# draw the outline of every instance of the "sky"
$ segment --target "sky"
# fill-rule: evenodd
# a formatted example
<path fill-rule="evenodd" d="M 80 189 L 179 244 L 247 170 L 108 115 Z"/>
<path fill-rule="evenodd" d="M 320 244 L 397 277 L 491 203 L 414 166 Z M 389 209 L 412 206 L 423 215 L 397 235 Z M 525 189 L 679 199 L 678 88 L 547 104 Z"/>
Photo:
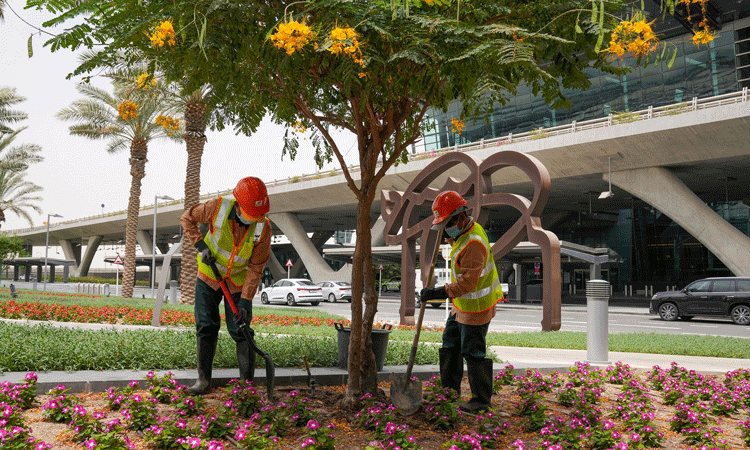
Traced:
<path fill-rule="evenodd" d="M 131 181 L 127 151 L 115 154 L 106 153 L 104 141 L 95 141 L 69 135 L 68 128 L 71 124 L 54 118 L 56 113 L 81 97 L 75 89 L 81 78 L 65 79 L 78 65 L 77 55 L 65 49 L 53 53 L 43 45 L 50 35 L 41 34 L 16 16 L 37 27 L 51 17 L 44 12 L 24 9 L 25 1 L 7 0 L 4 22 L 0 22 L 0 86 L 15 87 L 18 95 L 28 99 L 13 108 L 28 113 L 29 119 L 19 124 L 28 128 L 17 136 L 14 144 L 26 143 L 41 145 L 44 161 L 28 168 L 26 179 L 42 187 L 40 206 L 42 214 L 30 210 L 34 226 L 43 226 L 48 214 L 60 214 L 63 218 L 54 218 L 51 222 L 75 220 L 126 209 Z M 204 152 L 201 171 L 201 195 L 232 189 L 238 180 L 247 176 L 256 176 L 268 182 L 298 175 L 315 173 L 314 153 L 308 140 L 302 140 L 296 160 L 281 159 L 282 139 L 285 128 L 266 120 L 253 136 L 236 135 L 230 128 L 221 132 L 207 131 L 208 140 Z M 184 198 L 185 169 L 187 156 L 183 145 L 155 139 L 149 143 L 146 177 L 142 180 L 141 205 L 152 205 L 156 194 L 169 196 L 176 199 Z M 349 164 L 357 162 L 355 137 L 347 132 L 337 133 L 337 142 Z M 3 231 L 29 227 L 28 221 L 6 212 L 6 220 L 2 227 Z M 95 77 L 91 82 L 103 88 L 109 88 L 108 81 Z M 33 32 L 33 57 L 28 57 L 27 42 Z M 335 159 L 320 170 L 326 171 L 339 167 Z M 52 34 L 60 29 L 48 29 Z"/>

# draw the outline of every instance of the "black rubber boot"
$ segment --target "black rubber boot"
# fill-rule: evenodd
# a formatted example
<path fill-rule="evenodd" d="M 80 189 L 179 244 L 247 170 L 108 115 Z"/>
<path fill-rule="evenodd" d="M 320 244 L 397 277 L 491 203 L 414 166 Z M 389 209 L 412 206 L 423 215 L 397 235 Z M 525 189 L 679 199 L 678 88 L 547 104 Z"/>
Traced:
<path fill-rule="evenodd" d="M 472 398 L 467 402 L 462 403 L 459 405 L 463 412 L 477 413 L 488 409 L 491 405 L 491 400 L 493 380 L 493 360 L 485 359 L 478 361 L 467 360 L 467 369 L 469 382 L 472 394 Z"/>
<path fill-rule="evenodd" d="M 218 337 L 214 339 L 203 337 L 197 337 L 197 362 L 198 378 L 194 385 L 187 389 L 189 393 L 195 395 L 202 395 L 208 392 L 210 389 L 212 374 L 212 366 L 218 340 Z"/>
<path fill-rule="evenodd" d="M 442 387 L 450 388 L 457 392 L 457 393 L 460 398 L 461 390 L 461 384 L 463 377 L 463 360 L 459 351 L 455 351 L 448 349 L 440 348 L 439 352 L 440 374 Z"/>
<path fill-rule="evenodd" d="M 254 376 L 256 365 L 256 356 L 255 351 L 251 349 L 248 341 L 241 341 L 236 343 L 236 349 L 240 378 L 246 381 L 254 382 Z"/>

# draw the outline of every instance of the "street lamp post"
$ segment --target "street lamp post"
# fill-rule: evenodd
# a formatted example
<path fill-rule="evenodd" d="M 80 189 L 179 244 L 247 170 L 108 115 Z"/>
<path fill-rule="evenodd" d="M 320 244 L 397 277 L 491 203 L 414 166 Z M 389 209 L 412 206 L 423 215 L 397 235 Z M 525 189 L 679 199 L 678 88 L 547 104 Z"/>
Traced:
<path fill-rule="evenodd" d="M 155 284 L 155 261 L 156 245 L 157 223 L 157 213 L 158 201 L 159 199 L 166 200 L 175 200 L 167 195 L 161 196 L 156 193 L 154 204 L 153 229 L 152 254 L 151 277 L 151 291 L 155 298 L 154 286 Z"/>
<path fill-rule="evenodd" d="M 45 258 L 44 267 L 44 275 L 43 290 L 46 291 L 47 278 L 48 266 L 48 251 L 49 243 L 50 221 L 51 217 L 63 218 L 63 216 L 56 214 L 48 214 L 46 230 Z"/>

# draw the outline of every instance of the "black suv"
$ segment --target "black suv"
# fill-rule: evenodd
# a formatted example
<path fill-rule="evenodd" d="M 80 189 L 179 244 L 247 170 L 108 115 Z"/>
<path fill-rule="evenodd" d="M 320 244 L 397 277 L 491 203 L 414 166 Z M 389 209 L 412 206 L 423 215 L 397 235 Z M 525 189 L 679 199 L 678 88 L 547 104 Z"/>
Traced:
<path fill-rule="evenodd" d="M 658 292 L 652 297 L 649 310 L 650 314 L 658 314 L 664 321 L 672 321 L 678 318 L 688 320 L 698 315 L 703 316 L 730 316 L 734 323 L 741 325 L 750 325 L 750 278 L 732 277 L 717 277 L 715 278 L 707 278 L 696 281 L 679 291 Z"/>

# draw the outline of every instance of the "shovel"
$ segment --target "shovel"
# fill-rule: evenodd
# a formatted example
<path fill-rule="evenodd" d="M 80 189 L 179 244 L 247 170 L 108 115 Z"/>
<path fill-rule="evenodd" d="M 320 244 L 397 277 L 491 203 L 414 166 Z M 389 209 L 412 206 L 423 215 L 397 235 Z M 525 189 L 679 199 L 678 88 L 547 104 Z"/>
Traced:
<path fill-rule="evenodd" d="M 248 342 L 251 349 L 265 360 L 267 395 L 269 400 L 273 400 L 275 369 L 271 356 L 258 348 L 254 338 L 254 332 L 241 318 L 239 312 L 227 287 L 225 280 L 221 275 L 214 261 L 210 260 L 210 265 L 214 274 L 220 285 L 225 298 L 235 316 L 235 322 L 238 328 L 243 334 Z"/>
<path fill-rule="evenodd" d="M 407 415 L 411 415 L 418 411 L 421 406 L 423 395 L 422 382 L 418 380 L 411 380 L 412 371 L 417 351 L 420 333 L 427 302 L 423 300 L 421 302 L 419 314 L 416 326 L 416 331 L 405 375 L 401 376 L 394 374 L 391 377 L 391 384 L 390 391 L 391 403 L 399 409 L 402 414 Z M 440 247 L 438 240 L 427 280 L 428 286 L 432 286 L 434 271 Z"/>

